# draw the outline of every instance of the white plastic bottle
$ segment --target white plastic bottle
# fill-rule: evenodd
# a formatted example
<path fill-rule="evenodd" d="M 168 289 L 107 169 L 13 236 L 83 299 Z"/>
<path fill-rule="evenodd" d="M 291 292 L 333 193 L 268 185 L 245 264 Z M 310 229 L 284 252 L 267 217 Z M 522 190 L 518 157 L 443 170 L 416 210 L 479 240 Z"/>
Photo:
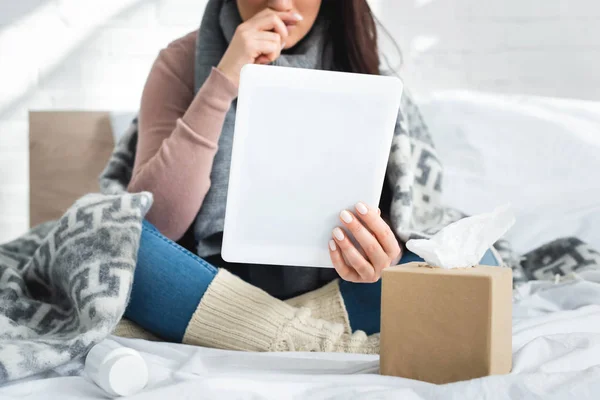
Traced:
<path fill-rule="evenodd" d="M 125 347 L 114 341 L 107 339 L 94 346 L 87 355 L 85 363 L 85 370 L 87 374 L 97 385 L 103 389 L 110 395 L 114 397 L 134 395 L 139 392 L 145 387 L 148 382 L 148 369 L 144 360 L 138 352 L 132 349 Z"/>

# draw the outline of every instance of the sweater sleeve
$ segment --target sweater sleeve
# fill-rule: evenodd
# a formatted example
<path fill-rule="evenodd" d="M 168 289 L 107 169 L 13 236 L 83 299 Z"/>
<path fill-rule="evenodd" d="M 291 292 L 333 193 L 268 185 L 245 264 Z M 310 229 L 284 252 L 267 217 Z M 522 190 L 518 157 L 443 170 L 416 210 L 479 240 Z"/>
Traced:
<path fill-rule="evenodd" d="M 194 96 L 194 68 L 195 34 L 192 33 L 170 45 L 160 53 L 152 68 L 143 91 L 139 116 L 138 140 L 133 175 L 128 188 L 130 192 L 148 191 L 154 194 L 154 203 L 146 217 L 163 234 L 174 241 L 180 239 L 196 217 L 210 186 L 210 175 L 224 119 L 233 99 L 237 96 L 237 87 L 215 68 L 198 93 Z"/>

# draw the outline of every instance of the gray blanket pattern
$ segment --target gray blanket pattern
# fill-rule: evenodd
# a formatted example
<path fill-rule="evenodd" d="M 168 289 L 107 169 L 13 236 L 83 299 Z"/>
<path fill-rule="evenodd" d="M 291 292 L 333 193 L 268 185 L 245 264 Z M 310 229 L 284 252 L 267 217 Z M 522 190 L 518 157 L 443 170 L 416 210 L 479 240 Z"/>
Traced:
<path fill-rule="evenodd" d="M 141 232 L 142 221 L 152 202 L 152 197 L 149 193 L 123 194 L 115 195 L 90 194 L 77 201 L 60 220 L 39 225 L 18 239 L 0 246 L 0 384 L 12 380 L 23 378 L 58 367 L 86 353 L 89 348 L 110 334 L 124 313 L 131 287 Z"/>

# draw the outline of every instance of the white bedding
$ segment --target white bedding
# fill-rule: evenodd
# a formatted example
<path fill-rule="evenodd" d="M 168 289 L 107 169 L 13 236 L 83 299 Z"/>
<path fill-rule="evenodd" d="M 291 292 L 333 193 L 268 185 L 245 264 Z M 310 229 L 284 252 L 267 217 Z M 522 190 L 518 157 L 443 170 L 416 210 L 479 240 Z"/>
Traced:
<path fill-rule="evenodd" d="M 119 339 L 123 343 L 140 351 L 150 366 L 151 384 L 136 399 L 230 398 L 267 399 L 308 398 L 314 399 L 387 398 L 425 399 L 436 398 L 474 399 L 572 399 L 596 399 L 600 397 L 600 272 L 585 274 L 586 281 L 571 281 L 558 284 L 537 282 L 527 284 L 518 290 L 514 309 L 513 340 L 514 363 L 512 374 L 440 386 L 414 381 L 377 375 L 378 357 L 337 354 L 257 354 L 229 352 L 178 345 Z M 600 103 L 481 94 L 469 92 L 446 92 L 423 101 L 423 111 L 434 135 L 446 170 L 445 195 L 447 203 L 470 213 L 485 211 L 510 200 L 517 211 L 517 224 L 509 235 L 520 253 L 560 236 L 576 235 L 600 250 L 600 183 L 596 175 L 600 168 Z M 103 392 L 84 377 L 56 377 L 48 379 L 30 381 L 0 388 L 0 398 L 59 399 L 103 398 Z M 129 122 L 121 115 L 120 122 Z"/>
<path fill-rule="evenodd" d="M 522 287 L 514 308 L 513 341 L 514 364 L 511 375 L 489 377 L 440 386 L 405 379 L 377 376 L 378 357 L 342 354 L 280 353 L 263 354 L 239 353 L 199 348 L 182 345 L 153 343 L 139 340 L 115 339 L 140 351 L 150 367 L 151 384 L 140 394 L 131 398 L 152 400 L 196 398 L 201 399 L 348 399 L 355 398 L 400 399 L 535 399 L 597 399 L 600 393 L 600 273 L 591 281 L 575 281 L 560 283 L 531 283 Z M 36 399 L 60 399 L 103 398 L 103 392 L 84 377 L 59 377 L 18 384 L 0 389 L 0 397 Z"/>
<path fill-rule="evenodd" d="M 421 102 L 421 109 L 433 135 L 441 159 L 444 164 L 444 203 L 461 209 L 470 214 L 489 211 L 496 205 L 511 202 L 516 211 L 517 223 L 507 236 L 518 253 L 524 253 L 561 236 L 576 236 L 600 250 L 600 181 L 597 177 L 600 166 L 600 102 L 515 96 L 503 96 L 472 92 L 443 92 Z"/>

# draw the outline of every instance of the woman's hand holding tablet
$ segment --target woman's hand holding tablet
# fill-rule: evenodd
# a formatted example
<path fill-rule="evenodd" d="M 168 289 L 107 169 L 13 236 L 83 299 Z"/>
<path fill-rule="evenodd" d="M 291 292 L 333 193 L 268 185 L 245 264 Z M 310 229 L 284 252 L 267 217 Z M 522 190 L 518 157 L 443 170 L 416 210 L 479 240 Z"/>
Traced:
<path fill-rule="evenodd" d="M 340 213 L 340 220 L 346 229 L 346 233 L 338 226 L 333 231 L 333 238 L 329 243 L 330 256 L 334 266 L 341 278 L 348 281 L 370 283 L 378 281 L 384 268 L 394 265 L 399 261 L 402 253 L 398 241 L 390 227 L 383 219 L 379 210 L 369 207 L 360 201 L 355 206 L 355 213 L 345 210 Z M 361 249 L 357 248 L 347 236 L 347 232 L 351 233 Z"/>

